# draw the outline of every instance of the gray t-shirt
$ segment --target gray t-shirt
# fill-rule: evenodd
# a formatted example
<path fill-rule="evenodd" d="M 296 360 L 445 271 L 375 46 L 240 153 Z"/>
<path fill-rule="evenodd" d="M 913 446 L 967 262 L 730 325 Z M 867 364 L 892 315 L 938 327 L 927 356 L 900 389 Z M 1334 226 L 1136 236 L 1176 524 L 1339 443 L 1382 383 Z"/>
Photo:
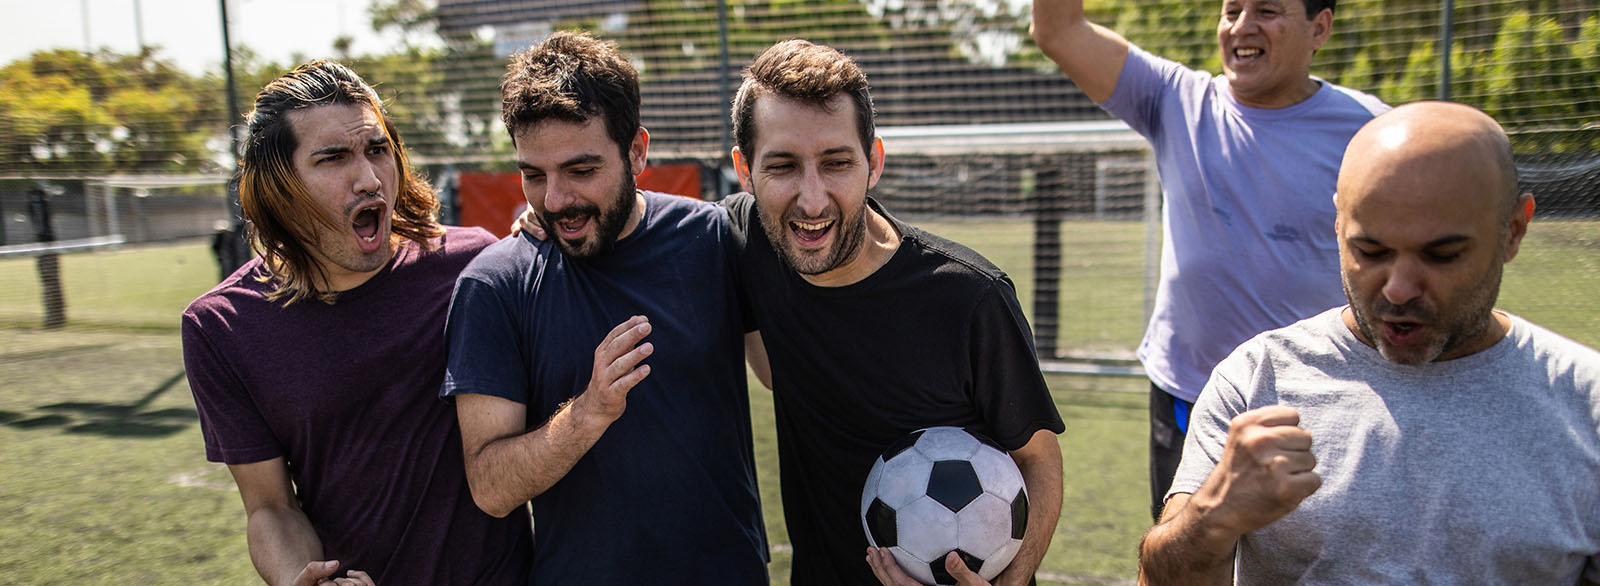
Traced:
<path fill-rule="evenodd" d="M 1238 584 L 1575 584 L 1579 576 L 1600 582 L 1600 353 L 1514 316 L 1509 334 L 1487 350 L 1451 361 L 1409 366 L 1388 361 L 1349 332 L 1340 317 L 1342 306 L 1249 340 L 1218 365 L 1195 407 L 1184 455 L 1170 494 L 1195 492 L 1222 456 L 1231 418 L 1247 410 L 1280 403 L 1300 410 L 1301 427 L 1310 432 L 1323 486 L 1287 516 L 1240 539 L 1236 575 Z"/>

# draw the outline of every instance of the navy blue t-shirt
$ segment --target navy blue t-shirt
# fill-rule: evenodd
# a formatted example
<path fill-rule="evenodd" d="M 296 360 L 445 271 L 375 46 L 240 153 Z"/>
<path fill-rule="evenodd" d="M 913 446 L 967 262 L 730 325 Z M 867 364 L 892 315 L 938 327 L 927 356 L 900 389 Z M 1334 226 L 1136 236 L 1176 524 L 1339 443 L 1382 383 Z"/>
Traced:
<path fill-rule="evenodd" d="M 625 412 L 562 479 L 532 501 L 536 538 L 532 582 L 547 584 L 767 584 L 765 536 L 755 478 L 742 342 L 743 331 L 727 214 L 722 206 L 646 191 L 642 222 L 609 253 L 586 261 L 568 257 L 554 244 L 519 235 L 491 245 L 468 266 L 459 279 L 447 323 L 448 367 L 441 395 L 486 394 L 526 404 L 529 428 L 543 425 L 559 406 L 582 392 L 589 381 L 595 348 L 616 325 L 637 314 L 650 318 L 651 374 L 630 391 Z"/>

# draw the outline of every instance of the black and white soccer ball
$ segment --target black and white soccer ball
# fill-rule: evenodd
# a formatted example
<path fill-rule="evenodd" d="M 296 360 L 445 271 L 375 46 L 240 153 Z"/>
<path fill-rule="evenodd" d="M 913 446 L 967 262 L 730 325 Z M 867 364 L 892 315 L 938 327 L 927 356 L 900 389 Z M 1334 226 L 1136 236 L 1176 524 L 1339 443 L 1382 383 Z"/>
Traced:
<path fill-rule="evenodd" d="M 1026 529 L 1028 502 L 1022 475 L 1010 455 L 992 441 L 955 427 L 934 427 L 916 431 L 889 446 L 876 461 L 867 478 L 860 507 L 864 529 L 871 546 L 888 549 L 906 573 L 923 584 L 956 584 L 944 567 L 944 556 L 955 550 L 969 568 L 990 581 L 1008 565 L 1019 549 Z"/>

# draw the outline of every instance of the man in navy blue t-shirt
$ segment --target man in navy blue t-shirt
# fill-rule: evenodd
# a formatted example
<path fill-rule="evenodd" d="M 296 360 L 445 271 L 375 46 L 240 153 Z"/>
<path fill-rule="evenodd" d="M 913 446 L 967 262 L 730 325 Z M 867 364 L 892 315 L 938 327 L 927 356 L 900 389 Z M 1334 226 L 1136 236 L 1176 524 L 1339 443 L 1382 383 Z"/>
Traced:
<path fill-rule="evenodd" d="M 448 367 L 441 394 L 455 399 L 473 498 L 487 513 L 505 515 L 531 500 L 537 534 L 532 582 L 542 584 L 767 584 L 766 543 L 756 487 L 741 336 L 743 331 L 726 210 L 713 204 L 636 189 L 632 176 L 643 170 L 649 135 L 640 125 L 637 73 L 612 45 L 584 35 L 557 33 L 541 44 L 512 57 L 503 85 L 503 119 L 515 143 L 524 193 L 551 240 L 517 236 L 492 244 L 462 272 L 447 321 Z"/>

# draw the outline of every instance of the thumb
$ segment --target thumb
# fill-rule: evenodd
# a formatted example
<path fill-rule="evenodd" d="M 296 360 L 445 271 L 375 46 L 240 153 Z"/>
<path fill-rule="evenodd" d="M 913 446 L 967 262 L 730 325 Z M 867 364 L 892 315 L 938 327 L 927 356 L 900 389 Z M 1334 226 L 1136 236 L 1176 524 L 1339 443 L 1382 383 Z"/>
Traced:
<path fill-rule="evenodd" d="M 975 572 L 971 570 L 956 552 L 952 551 L 945 556 L 945 567 L 950 576 L 956 579 L 959 586 L 987 586 L 988 582 Z"/>
<path fill-rule="evenodd" d="M 336 560 L 329 560 L 327 561 L 313 561 L 307 564 L 303 570 L 297 575 L 293 582 L 294 586 L 314 586 L 318 581 L 331 575 L 338 569 L 340 563 Z"/>

